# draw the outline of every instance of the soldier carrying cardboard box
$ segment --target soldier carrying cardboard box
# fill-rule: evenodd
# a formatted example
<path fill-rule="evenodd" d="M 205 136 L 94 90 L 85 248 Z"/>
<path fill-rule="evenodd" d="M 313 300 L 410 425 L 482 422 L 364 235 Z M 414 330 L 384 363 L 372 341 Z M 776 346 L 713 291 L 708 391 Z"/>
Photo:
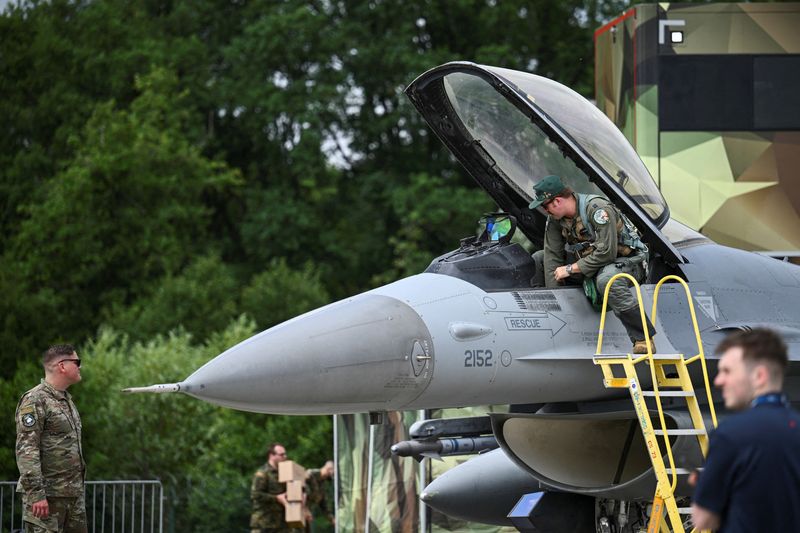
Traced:
<path fill-rule="evenodd" d="M 291 533 L 291 529 L 287 524 L 284 517 L 287 506 L 286 484 L 279 481 L 279 464 L 286 460 L 287 454 L 284 446 L 278 443 L 273 443 L 268 446 L 267 457 L 267 463 L 257 470 L 252 481 L 251 490 L 252 513 L 250 523 L 251 533 Z"/>

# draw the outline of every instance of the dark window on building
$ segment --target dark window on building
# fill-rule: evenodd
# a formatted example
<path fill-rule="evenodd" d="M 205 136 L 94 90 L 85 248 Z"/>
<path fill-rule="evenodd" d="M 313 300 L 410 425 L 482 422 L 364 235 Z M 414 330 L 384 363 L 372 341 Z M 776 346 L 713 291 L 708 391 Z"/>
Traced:
<path fill-rule="evenodd" d="M 754 60 L 754 129 L 774 130 L 791 129 L 800 129 L 800 56 L 756 56 Z"/>
<path fill-rule="evenodd" d="M 659 122 L 661 131 L 740 131 L 763 130 L 800 130 L 800 56 L 792 55 L 759 56 L 753 55 L 678 55 L 659 57 Z"/>

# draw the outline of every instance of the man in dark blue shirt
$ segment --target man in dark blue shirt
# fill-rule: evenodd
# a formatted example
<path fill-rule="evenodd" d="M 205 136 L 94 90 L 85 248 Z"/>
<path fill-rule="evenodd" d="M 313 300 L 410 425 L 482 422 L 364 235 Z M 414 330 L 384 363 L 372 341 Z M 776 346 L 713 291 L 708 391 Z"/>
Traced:
<path fill-rule="evenodd" d="M 717 353 L 721 355 L 714 384 L 721 389 L 726 409 L 739 412 L 726 417 L 710 437 L 707 461 L 698 482 L 693 499 L 692 516 L 695 527 L 730 532 L 779 531 L 800 531 L 800 417 L 782 394 L 783 380 L 788 361 L 786 345 L 775 332 L 765 329 L 755 329 L 730 335 L 718 346 Z"/>

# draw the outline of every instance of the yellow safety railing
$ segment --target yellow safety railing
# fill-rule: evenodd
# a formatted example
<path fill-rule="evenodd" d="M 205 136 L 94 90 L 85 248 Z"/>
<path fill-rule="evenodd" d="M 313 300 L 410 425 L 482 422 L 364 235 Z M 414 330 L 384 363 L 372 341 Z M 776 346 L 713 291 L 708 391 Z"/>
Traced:
<path fill-rule="evenodd" d="M 689 287 L 685 280 L 675 275 L 667 275 L 658 282 L 654 290 L 653 302 L 651 314 L 653 324 L 655 327 L 657 316 L 657 311 L 658 297 L 662 286 L 666 281 L 673 280 L 678 282 L 683 286 L 689 307 L 696 341 L 698 349 L 698 353 L 694 356 L 686 360 L 686 364 L 699 360 L 701 364 L 706 394 L 714 428 L 718 426 L 708 375 L 706 361 L 697 319 L 693 301 Z M 705 456 L 707 452 L 707 448 L 703 448 L 703 455 Z"/>
<path fill-rule="evenodd" d="M 659 281 L 654 290 L 651 318 L 654 326 L 657 320 L 658 299 L 662 285 L 668 281 L 675 281 L 681 284 L 685 290 L 698 349 L 697 354 L 687 359 L 681 354 L 658 358 L 654 357 L 651 338 L 644 309 L 640 285 L 634 277 L 626 273 L 618 273 L 611 278 L 605 288 L 598 335 L 595 364 L 601 365 L 607 387 L 628 387 L 639 417 L 643 432 L 651 457 L 658 482 L 651 519 L 648 531 L 670 531 L 662 518 L 665 505 L 675 531 L 684 532 L 674 495 L 677 484 L 678 470 L 675 466 L 658 385 L 681 387 L 687 394 L 687 405 L 703 456 L 708 452 L 708 436 L 704 420 L 695 395 L 687 365 L 698 360 L 701 364 L 705 389 L 713 425 L 718 426 L 712 397 L 703 347 L 691 292 L 686 281 L 675 275 L 667 275 Z M 635 289 L 646 343 L 647 353 L 638 357 L 628 354 L 624 356 L 603 355 L 602 348 L 609 293 L 613 284 L 620 278 L 626 278 Z M 643 361 L 648 361 L 656 405 L 672 477 L 667 477 L 663 454 L 659 448 L 647 407 L 640 392 L 635 365 Z M 665 363 L 674 359 L 679 378 L 668 378 L 664 369 Z M 616 378 L 610 366 L 615 364 L 623 365 L 627 378 Z"/>
<path fill-rule="evenodd" d="M 647 354 L 635 359 L 629 356 L 633 365 L 648 359 L 654 389 L 659 419 L 663 433 L 663 438 L 667 452 L 671 473 L 670 493 L 674 493 L 677 483 L 677 475 L 673 456 L 667 432 L 667 428 L 660 397 L 658 393 L 658 380 L 656 374 L 656 366 L 653 362 L 652 343 L 644 309 L 640 286 L 638 282 L 632 275 L 625 273 L 618 273 L 611 278 L 605 288 L 603 302 L 596 354 L 602 355 L 602 343 L 609 292 L 613 284 L 617 279 L 624 278 L 628 279 L 635 288 L 647 349 Z"/>

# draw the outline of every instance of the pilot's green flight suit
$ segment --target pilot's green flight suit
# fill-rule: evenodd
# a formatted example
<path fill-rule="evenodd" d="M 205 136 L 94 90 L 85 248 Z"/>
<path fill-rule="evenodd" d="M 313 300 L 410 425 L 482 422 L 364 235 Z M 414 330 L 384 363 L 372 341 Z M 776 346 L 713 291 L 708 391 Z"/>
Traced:
<path fill-rule="evenodd" d="M 544 250 L 536 252 L 534 256 L 537 266 L 535 285 L 551 288 L 561 285 L 553 275 L 557 267 L 576 261 L 581 274 L 572 277 L 578 280 L 581 276 L 595 279 L 598 294 L 601 299 L 610 278 L 621 272 L 628 273 L 641 283 L 646 275 L 646 251 L 622 244 L 621 234 L 625 233 L 625 223 L 614 205 L 608 199 L 598 196 L 584 196 L 586 217 L 584 222 L 579 211 L 574 218 L 563 217 L 559 220 L 548 216 L 544 239 Z M 615 282 L 610 289 L 608 305 L 620 319 L 633 343 L 645 340 L 638 303 L 629 289 L 630 283 L 624 279 Z M 591 224 L 594 234 L 594 240 L 585 227 L 586 223 Z M 646 320 L 651 336 L 656 334 L 652 324 Z M 582 195 L 575 194 L 576 205 L 580 204 Z"/>

